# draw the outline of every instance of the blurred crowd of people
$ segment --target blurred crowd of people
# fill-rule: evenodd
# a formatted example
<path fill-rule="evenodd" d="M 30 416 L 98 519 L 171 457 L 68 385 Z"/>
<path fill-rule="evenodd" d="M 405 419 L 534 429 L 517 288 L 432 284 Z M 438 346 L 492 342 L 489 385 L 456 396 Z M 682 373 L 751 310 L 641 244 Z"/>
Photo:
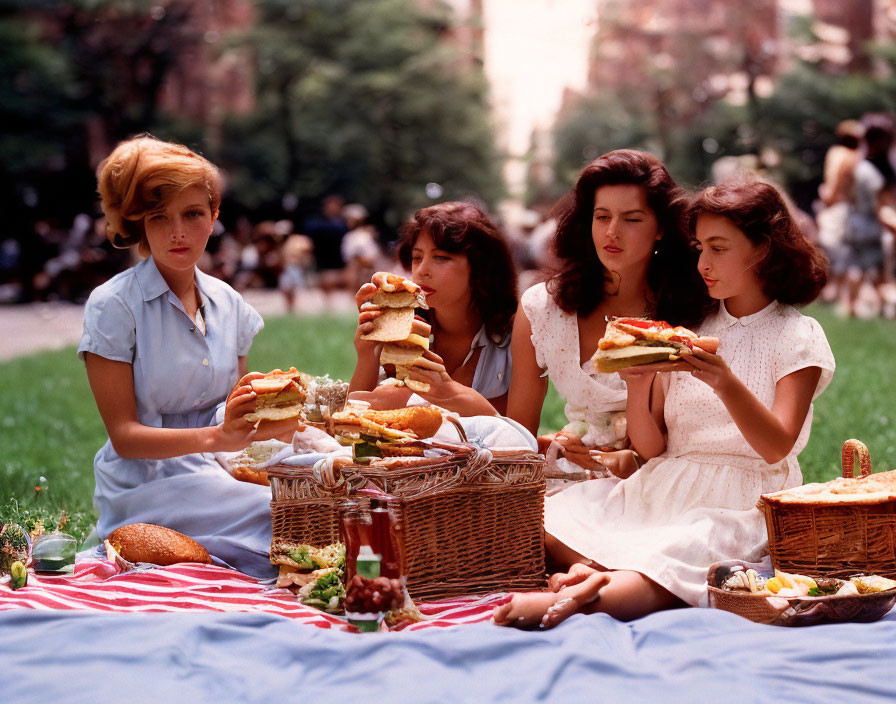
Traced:
<path fill-rule="evenodd" d="M 845 315 L 866 317 L 879 314 L 891 320 L 896 317 L 896 174 L 891 157 L 894 135 L 894 124 L 890 115 L 870 114 L 859 120 L 848 120 L 839 124 L 836 131 L 836 142 L 825 155 L 824 179 L 819 189 L 818 210 L 816 216 L 819 242 L 828 254 L 831 266 L 830 284 L 822 295 L 824 300 L 835 303 Z"/>
<path fill-rule="evenodd" d="M 895 126 L 890 116 L 875 114 L 856 120 L 845 120 L 836 129 L 836 142 L 827 153 L 814 216 L 790 204 L 803 231 L 823 247 L 831 262 L 831 280 L 822 297 L 846 315 L 896 317 L 896 170 L 891 159 Z M 287 310 L 295 310 L 304 290 L 318 289 L 326 295 L 340 290 L 353 293 L 379 269 L 395 267 L 390 246 L 396 233 L 383 233 L 369 221 L 368 210 L 360 203 L 347 203 L 340 194 L 324 197 L 318 212 L 297 222 L 291 218 L 253 223 L 243 216 L 227 228 L 219 222 L 199 267 L 242 291 L 255 287 L 281 290 Z M 66 230 L 38 220 L 32 233 L 6 233 L 0 241 L 0 303 L 62 300 L 83 302 L 95 287 L 132 264 L 130 251 L 114 249 L 105 236 L 105 220 L 81 213 Z M 538 210 L 523 210 L 501 223 L 518 271 L 522 290 L 542 279 L 554 262 L 551 243 L 556 225 L 547 206 Z M 721 158 L 713 167 L 713 181 L 724 180 L 726 170 L 750 170 L 765 179 L 759 163 L 750 165 L 751 155 Z"/>
<path fill-rule="evenodd" d="M 326 295 L 338 290 L 353 293 L 379 269 L 395 267 L 390 247 L 395 233 L 383 233 L 369 221 L 368 209 L 357 203 L 347 203 L 337 194 L 324 198 L 319 212 L 303 220 L 298 227 L 292 219 L 266 220 L 255 223 L 240 217 L 228 229 L 220 221 L 198 267 L 242 291 L 253 288 L 279 289 L 283 296 L 287 311 L 295 310 L 304 291 L 317 288 Z M 106 238 L 104 218 L 80 213 L 68 229 L 53 226 L 48 221 L 37 221 L 34 231 L 20 237 L 9 232 L 0 243 L 0 303 L 43 301 L 85 301 L 94 288 L 134 263 L 135 250 L 115 249 Z M 546 265 L 553 222 L 543 220 L 535 211 L 525 211 L 521 224 L 505 229 L 520 273 Z"/>

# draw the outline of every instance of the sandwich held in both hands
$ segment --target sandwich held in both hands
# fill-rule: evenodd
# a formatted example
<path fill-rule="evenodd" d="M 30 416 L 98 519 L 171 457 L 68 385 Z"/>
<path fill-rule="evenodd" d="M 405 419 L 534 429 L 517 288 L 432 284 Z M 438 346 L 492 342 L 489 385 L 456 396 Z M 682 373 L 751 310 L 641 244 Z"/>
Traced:
<path fill-rule="evenodd" d="M 430 349 L 431 326 L 421 317 L 415 314 L 415 308 L 428 309 L 423 288 L 408 279 L 384 272 L 378 272 L 372 278 L 372 282 L 361 287 L 356 296 L 359 312 L 359 324 L 354 338 L 359 361 L 352 382 L 362 377 L 376 378 L 380 367 L 400 382 L 393 386 L 381 385 L 370 395 L 356 388 L 353 396 L 367 401 L 375 408 L 386 409 L 404 406 L 414 391 L 428 402 L 467 415 L 495 413 L 488 402 L 449 375 L 442 358 Z"/>

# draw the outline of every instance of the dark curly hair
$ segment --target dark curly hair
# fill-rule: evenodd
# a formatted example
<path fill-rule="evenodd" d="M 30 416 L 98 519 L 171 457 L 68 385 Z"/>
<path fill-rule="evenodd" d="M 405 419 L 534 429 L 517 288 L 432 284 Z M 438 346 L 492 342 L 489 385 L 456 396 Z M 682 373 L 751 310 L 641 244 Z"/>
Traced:
<path fill-rule="evenodd" d="M 410 220 L 401 227 L 396 253 L 401 264 L 407 269 L 411 268 L 412 250 L 421 232 L 425 229 L 430 235 L 436 248 L 452 253 L 466 254 L 470 267 L 471 299 L 490 337 L 503 339 L 510 331 L 517 306 L 517 275 L 508 245 L 500 231 L 482 210 L 468 202 L 446 202 L 418 210 Z"/>
<path fill-rule="evenodd" d="M 751 177 L 742 176 L 706 189 L 696 195 L 691 204 L 688 215 L 690 230 L 693 234 L 699 214 L 712 214 L 721 216 L 732 222 L 750 241 L 759 246 L 767 245 L 767 250 L 756 271 L 767 296 L 780 302 L 795 305 L 805 305 L 815 300 L 827 282 L 830 264 L 823 252 L 805 237 L 794 220 L 784 200 L 774 186 Z"/>
<path fill-rule="evenodd" d="M 701 321 L 713 305 L 697 269 L 695 254 L 684 229 L 684 214 L 687 203 L 682 189 L 678 187 L 661 161 L 653 155 L 633 150 L 616 150 L 605 154 L 589 164 L 582 172 L 573 190 L 563 198 L 555 209 L 558 221 L 553 250 L 561 261 L 560 269 L 548 282 L 548 289 L 558 306 L 566 312 L 585 316 L 591 313 L 607 296 L 604 284 L 609 273 L 599 259 L 591 236 L 595 192 L 599 187 L 611 185 L 636 185 L 644 188 L 648 205 L 654 213 L 663 236 L 658 242 L 648 269 L 647 280 L 653 299 L 650 303 L 649 316 L 676 324 L 695 325 Z"/>

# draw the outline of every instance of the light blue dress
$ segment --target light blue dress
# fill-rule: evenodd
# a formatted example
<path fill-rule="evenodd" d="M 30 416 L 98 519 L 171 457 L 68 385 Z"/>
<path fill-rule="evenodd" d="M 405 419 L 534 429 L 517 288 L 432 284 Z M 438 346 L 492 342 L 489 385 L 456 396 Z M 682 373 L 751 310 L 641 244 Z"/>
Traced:
<path fill-rule="evenodd" d="M 264 325 L 260 315 L 228 284 L 195 270 L 206 330 L 204 335 L 171 291 L 150 257 L 95 289 L 86 303 L 84 329 L 77 355 L 83 360 L 85 352 L 132 364 L 138 420 L 150 427 L 193 428 L 214 425 L 215 414 L 239 377 L 238 356 L 246 355 L 254 337 Z M 139 522 L 159 524 L 193 537 L 220 561 L 254 576 L 267 577 L 276 574 L 268 558 L 271 539 L 270 488 L 233 480 L 209 452 L 160 460 L 128 459 L 120 457 L 108 440 L 95 456 L 95 506 L 99 513 L 97 532 L 102 539 L 121 525 Z"/>

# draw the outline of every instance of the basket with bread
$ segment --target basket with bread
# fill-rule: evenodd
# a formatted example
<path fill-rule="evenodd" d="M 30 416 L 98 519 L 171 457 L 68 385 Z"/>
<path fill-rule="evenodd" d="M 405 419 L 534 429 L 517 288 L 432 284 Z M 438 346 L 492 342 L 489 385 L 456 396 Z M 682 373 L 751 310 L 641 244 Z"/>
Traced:
<path fill-rule="evenodd" d="M 341 444 L 352 446 L 352 456 L 332 454 L 310 467 L 275 465 L 267 468 L 272 490 L 272 515 L 273 533 L 271 560 L 274 564 L 288 564 L 288 553 L 296 544 L 322 546 L 339 541 L 338 511 L 341 504 L 350 497 L 364 506 L 368 500 L 359 490 L 366 488 L 388 498 L 396 506 L 401 525 L 408 591 L 416 601 L 505 589 L 534 589 L 544 585 L 543 513 L 544 479 L 541 455 L 517 452 L 494 453 L 467 442 L 460 424 L 455 425 L 462 438 L 454 443 L 433 440 L 447 416 L 437 407 L 415 406 L 380 412 L 349 403 L 342 412 L 333 413 L 331 429 Z"/>
<path fill-rule="evenodd" d="M 790 572 L 846 578 L 858 573 L 873 574 L 896 579 L 896 470 L 872 474 L 869 449 L 858 440 L 850 439 L 844 443 L 841 455 L 842 477 L 823 483 L 812 483 L 762 496 L 758 504 L 765 516 L 771 559 L 776 568 Z M 854 466 L 857 458 L 860 466 L 860 477 L 854 477 Z"/>

